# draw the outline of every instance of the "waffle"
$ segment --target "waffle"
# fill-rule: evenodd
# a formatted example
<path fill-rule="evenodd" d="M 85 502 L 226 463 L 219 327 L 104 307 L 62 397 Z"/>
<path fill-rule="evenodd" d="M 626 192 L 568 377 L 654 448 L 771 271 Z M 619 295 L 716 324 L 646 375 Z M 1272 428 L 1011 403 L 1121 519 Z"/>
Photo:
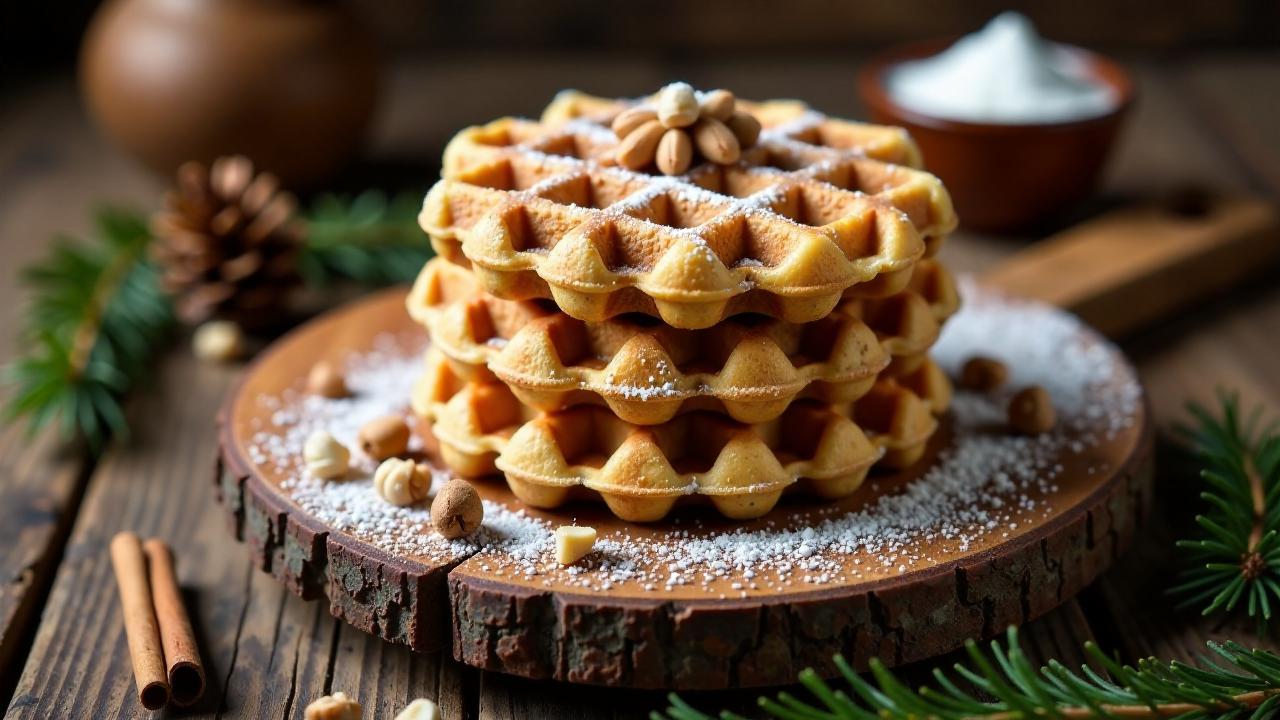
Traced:
<path fill-rule="evenodd" d="M 749 425 L 709 412 L 688 412 L 658 426 L 640 426 L 626 423 L 601 406 L 583 405 L 552 413 L 539 413 L 522 404 L 502 383 L 467 382 L 437 350 L 427 351 L 426 371 L 414 391 L 413 406 L 440 441 L 444 461 L 459 475 L 473 477 L 502 472 L 516 497 L 534 507 L 553 508 L 575 498 L 601 498 L 619 518 L 629 521 L 653 521 L 664 517 L 679 500 L 697 497 L 708 501 L 722 514 L 735 520 L 757 517 L 771 510 L 785 491 L 798 490 L 828 498 L 845 496 L 857 490 L 874 462 L 898 468 L 918 461 L 937 425 L 931 403 L 899 380 L 882 380 L 855 403 L 831 406 L 807 400 L 795 402 L 773 421 Z"/>
<path fill-rule="evenodd" d="M 495 377 L 508 385 L 521 402 L 543 411 L 554 411 L 571 405 L 603 402 L 624 422 L 643 425 L 663 424 L 680 412 L 713 409 L 746 424 L 774 420 L 795 398 L 813 398 L 828 403 L 849 402 L 863 395 L 891 361 L 881 338 L 853 314 L 839 309 L 824 319 L 800 326 L 754 316 L 732 318 L 706 330 L 678 330 L 663 325 L 618 318 L 604 323 L 585 323 L 536 303 L 501 300 L 484 293 L 469 272 L 439 258 L 425 265 L 408 300 L 409 313 L 428 327 L 434 346 L 453 362 L 459 375 L 483 382 Z M 927 325 L 937 333 L 928 307 L 922 302 L 911 307 L 926 314 Z"/>
<path fill-rule="evenodd" d="M 885 197 L 894 205 L 908 214 L 926 242 L 926 256 L 933 256 L 941 246 L 942 240 L 957 225 L 948 194 L 918 193 L 908 174 L 897 174 L 892 165 L 902 165 L 915 169 L 924 169 L 919 148 L 904 128 L 836 119 L 817 112 L 803 102 L 791 100 L 752 102 L 738 99 L 737 106 L 755 116 L 767 133 L 759 147 L 745 151 L 743 160 L 748 165 L 792 169 L 784 161 L 795 156 L 811 164 L 854 155 L 881 162 L 845 166 L 855 169 L 859 175 L 851 178 L 839 172 L 832 178 L 834 184 Z M 576 122 L 608 126 L 620 112 L 650 98 L 635 100 L 595 97 L 575 91 L 563 91 L 543 112 L 542 123 L 555 126 Z"/>
<path fill-rule="evenodd" d="M 890 377 L 913 373 L 926 360 L 928 351 L 937 340 L 944 322 L 959 309 L 960 299 L 954 280 L 942 265 L 934 260 L 925 260 L 918 264 L 907 287 L 901 292 L 887 298 L 856 300 L 842 304 L 841 310 L 860 319 L 873 329 L 892 362 L 883 373 Z"/>
<path fill-rule="evenodd" d="M 586 120 L 539 122 L 505 119 L 459 132 L 445 151 L 444 178 L 427 194 L 419 220 L 439 255 L 470 266 L 490 293 L 506 299 L 552 298 L 566 314 L 592 323 L 633 312 L 655 315 L 674 328 L 705 329 L 729 315 L 751 312 L 795 322 L 810 322 L 830 314 L 848 290 L 859 296 L 884 297 L 902 290 L 925 251 L 955 226 L 955 217 L 942 183 L 925 172 L 872 159 L 855 150 L 803 142 L 805 122 L 797 120 L 767 129 L 736 166 L 700 165 L 681 178 L 655 177 L 611 166 L 616 139 L 605 127 Z"/>

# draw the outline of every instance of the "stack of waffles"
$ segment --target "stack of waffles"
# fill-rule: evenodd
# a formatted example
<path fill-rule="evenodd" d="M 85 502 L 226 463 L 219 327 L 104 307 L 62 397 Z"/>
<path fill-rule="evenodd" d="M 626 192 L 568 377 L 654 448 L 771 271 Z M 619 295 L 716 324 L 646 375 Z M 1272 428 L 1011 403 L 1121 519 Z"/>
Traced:
<path fill-rule="evenodd" d="M 463 477 L 502 474 L 519 500 L 546 509 L 576 498 L 600 499 L 624 521 L 657 521 L 679 502 L 706 501 L 730 519 L 759 517 L 793 489 L 819 499 L 844 497 L 856 491 L 873 465 L 899 469 L 918 462 L 950 399 L 949 381 L 927 355 L 943 323 L 959 306 L 953 280 L 933 256 L 956 222 L 947 193 L 935 177 L 921 170 L 918 150 L 903 130 L 831 119 L 795 102 L 737 103 L 762 124 L 760 139 L 732 164 L 697 163 L 679 178 L 623 169 L 613 161 L 619 141 L 608 127 L 616 115 L 638 102 L 561 93 L 537 122 L 507 118 L 460 132 L 445 151 L 443 179 L 428 193 L 419 219 L 439 256 L 424 266 L 408 300 L 409 311 L 430 333 L 425 372 L 414 391 L 413 410 L 432 428 L 447 466 Z"/>

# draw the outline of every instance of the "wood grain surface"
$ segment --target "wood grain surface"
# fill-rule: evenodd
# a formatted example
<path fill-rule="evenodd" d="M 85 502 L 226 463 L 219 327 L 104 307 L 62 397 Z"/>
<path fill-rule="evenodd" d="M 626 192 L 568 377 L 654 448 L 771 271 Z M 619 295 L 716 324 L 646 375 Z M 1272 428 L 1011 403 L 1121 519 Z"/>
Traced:
<path fill-rule="evenodd" d="M 304 602 L 255 569 L 243 547 L 231 540 L 206 478 L 218 401 L 239 371 L 198 364 L 180 337 L 128 409 L 137 431 L 93 466 L 60 451 L 51 437 L 28 440 L 14 427 L 0 433 L 0 497 L 8 521 L 1 527 L 0 674 L 10 717 L 148 717 L 132 699 L 133 682 L 104 544 L 121 527 L 170 540 L 210 674 L 211 692 L 190 717 L 298 717 L 309 700 L 333 688 L 355 693 L 365 704 L 367 717 L 389 717 L 415 696 L 439 699 L 446 718 L 639 718 L 665 703 L 661 694 L 564 687 L 471 670 L 436 654 L 417 655 L 341 625 L 321 602 Z M 852 88 L 855 59 L 818 56 L 765 61 L 728 50 L 707 61 L 594 60 L 588 65 L 565 58 L 439 57 L 428 65 L 396 67 L 367 165 L 350 173 L 352 187 L 377 181 L 424 186 L 435 176 L 443 143 L 456 127 L 507 113 L 534 113 L 559 86 L 574 85 L 599 93 L 638 93 L 673 75 L 701 85 L 724 85 L 750 96 L 800 96 L 835 114 L 859 114 Z M 1110 167 L 1103 196 L 1081 216 L 1136 200 L 1155 201 L 1191 183 L 1228 193 L 1280 199 L 1280 53 L 1194 56 L 1134 64 L 1141 98 Z M 71 78 L 51 78 L 10 87 L 0 110 L 0 245 L 5 259 L 0 298 L 11 311 L 0 315 L 0 350 L 7 359 L 15 350 L 16 268 L 44 252 L 51 234 L 87 230 L 87 208 L 108 199 L 154 208 L 161 185 L 105 145 L 82 115 Z M 1150 654 L 1192 660 L 1208 638 L 1231 637 L 1277 649 L 1277 637 L 1256 638 L 1249 623 L 1225 623 L 1174 610 L 1161 594 L 1177 561 L 1170 544 L 1194 508 L 1194 487 L 1178 470 L 1177 455 L 1164 447 L 1153 524 L 1123 563 L 1061 609 L 1026 627 L 1023 637 L 1034 657 L 1079 661 L 1079 643 L 1090 638 L 1130 659 Z M 1125 341 L 1149 392 L 1159 429 L 1181 418 L 1187 399 L 1212 400 L 1216 386 L 1238 389 L 1246 399 L 1280 409 L 1280 285 L 1267 278 L 1205 300 Z M 959 270 L 982 271 L 1025 245 L 1026 239 L 956 234 L 944 251 L 944 259 Z M 752 694 L 695 694 L 702 707 L 750 709 Z M 907 677 L 924 678 L 922 669 L 908 669 Z"/>

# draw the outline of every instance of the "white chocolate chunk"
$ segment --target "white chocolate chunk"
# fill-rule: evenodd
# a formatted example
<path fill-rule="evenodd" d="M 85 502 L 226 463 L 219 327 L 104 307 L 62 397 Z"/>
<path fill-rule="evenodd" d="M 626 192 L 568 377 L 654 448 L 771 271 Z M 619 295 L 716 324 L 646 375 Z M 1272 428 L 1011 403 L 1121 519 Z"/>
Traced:
<path fill-rule="evenodd" d="M 575 563 L 591 552 L 597 537 L 597 532 L 593 527 L 571 525 L 573 526 L 561 526 L 555 531 L 556 549 L 556 558 L 559 563 L 567 565 Z"/>

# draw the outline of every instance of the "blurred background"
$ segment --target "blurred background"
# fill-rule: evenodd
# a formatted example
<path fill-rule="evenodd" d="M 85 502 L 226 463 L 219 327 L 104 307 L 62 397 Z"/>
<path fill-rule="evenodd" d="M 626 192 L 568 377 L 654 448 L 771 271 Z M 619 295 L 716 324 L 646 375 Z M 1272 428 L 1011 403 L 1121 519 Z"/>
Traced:
<path fill-rule="evenodd" d="M 705 0 L 698 2 L 663 0 L 630 4 L 559 0 L 449 3 L 408 0 L 375 0 L 348 4 L 357 21 L 369 29 L 383 61 L 385 82 L 360 165 L 330 183 L 358 188 L 371 184 L 428 184 L 445 141 L 460 127 L 507 114 L 536 115 L 557 90 L 571 86 L 602 95 L 633 95 L 652 91 L 667 79 L 686 79 L 700 87 L 728 87 L 747 97 L 800 97 L 833 115 L 864 116 L 854 85 L 859 62 L 892 44 L 972 33 L 1001 10 L 1017 9 L 1030 17 L 1045 37 L 1100 50 L 1159 74 L 1193 56 L 1248 53 L 1276 48 L 1280 34 L 1280 4 L 1272 0 L 1061 0 L 1029 2 L 903 0 L 879 3 L 826 0 Z M 87 0 L 35 3 L 7 0 L 0 9 L 0 112 L 72 75 L 83 35 L 100 3 Z M 1163 176 L 1159 183 L 1171 185 L 1194 178 Z M 173 6 L 178 0 L 135 0 Z M 190 0 L 190 6 L 209 5 L 208 0 Z M 1139 72 L 1140 98 L 1146 80 Z M 82 112 L 79 103 L 64 109 Z"/>

